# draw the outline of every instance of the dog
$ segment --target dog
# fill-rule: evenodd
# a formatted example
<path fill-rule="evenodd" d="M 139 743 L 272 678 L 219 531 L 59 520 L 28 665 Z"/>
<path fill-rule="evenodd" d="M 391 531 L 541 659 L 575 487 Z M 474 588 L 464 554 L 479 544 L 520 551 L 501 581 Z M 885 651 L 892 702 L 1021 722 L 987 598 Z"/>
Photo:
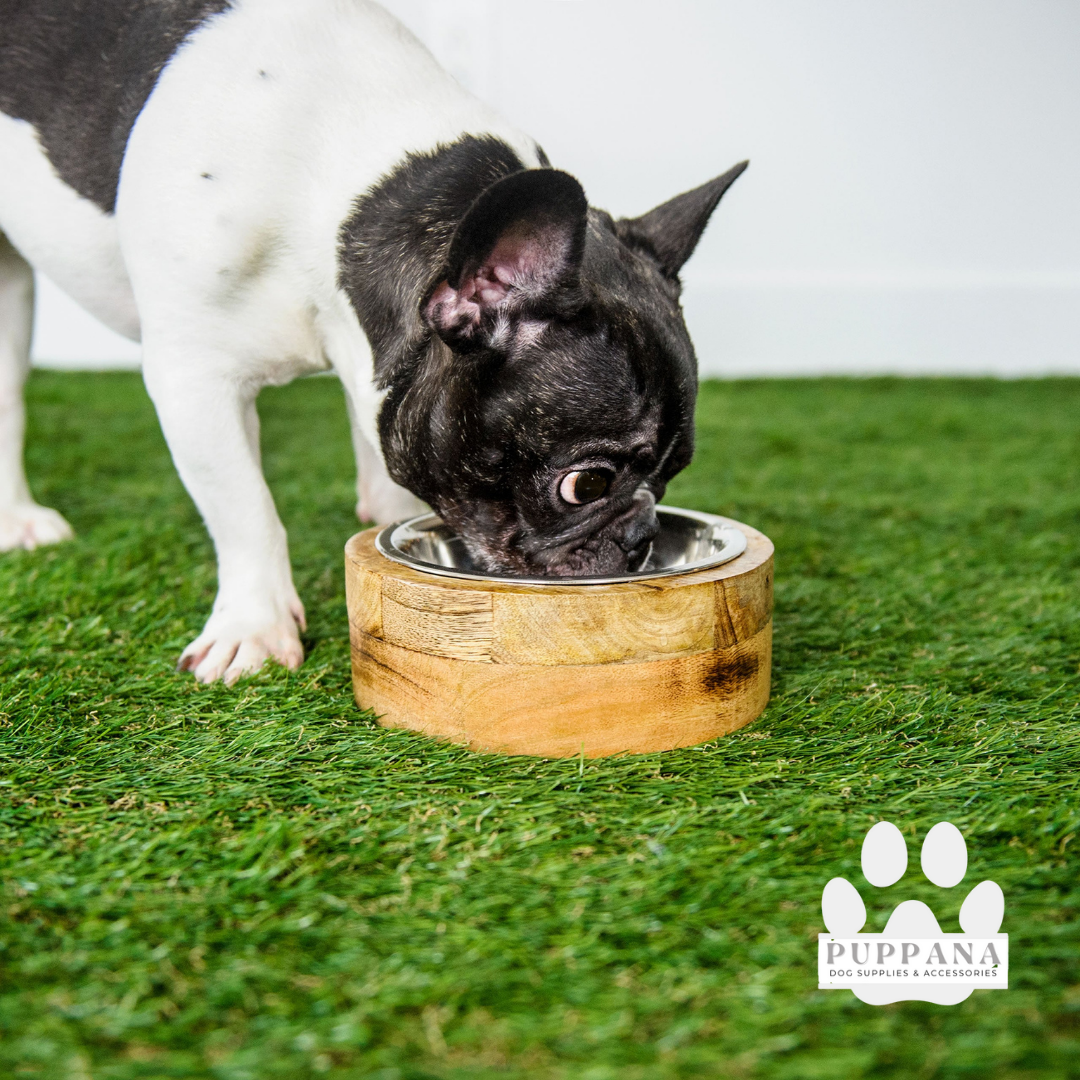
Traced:
<path fill-rule="evenodd" d="M 0 0 L 0 549 L 63 541 L 72 531 L 59 513 L 33 503 L 22 468 L 23 381 L 27 372 L 35 267 L 108 326 L 143 343 L 143 375 L 176 466 L 216 545 L 219 589 L 206 625 L 178 661 L 201 682 L 234 681 L 272 658 L 292 669 L 301 664 L 304 610 L 292 581 L 286 537 L 261 470 L 256 394 L 305 374 L 333 370 L 345 389 L 358 468 L 358 516 L 381 524 L 433 508 L 461 535 L 476 565 L 490 572 L 552 576 L 614 574 L 641 567 L 657 529 L 655 504 L 692 455 L 697 363 L 679 306 L 679 275 L 721 197 L 747 163 L 636 218 L 618 220 L 589 206 L 579 181 L 552 166 L 539 145 L 463 89 L 409 32 L 376 3 L 358 0 Z"/>

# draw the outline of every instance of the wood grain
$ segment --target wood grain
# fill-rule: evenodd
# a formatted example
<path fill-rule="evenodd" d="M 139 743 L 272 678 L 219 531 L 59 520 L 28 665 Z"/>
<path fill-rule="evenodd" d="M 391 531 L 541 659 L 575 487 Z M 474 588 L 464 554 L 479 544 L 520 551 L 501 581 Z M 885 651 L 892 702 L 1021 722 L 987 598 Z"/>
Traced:
<path fill-rule="evenodd" d="M 364 634 L 353 642 L 354 682 L 358 701 L 376 709 L 384 726 L 409 728 L 480 750 L 554 757 L 648 752 L 698 744 L 741 727 L 759 716 L 768 700 L 771 659 L 771 624 L 766 624 L 755 638 L 727 649 L 710 650 L 672 659 L 620 664 L 569 665 L 557 670 L 548 665 L 509 665 L 461 662 L 408 650 Z"/>
<path fill-rule="evenodd" d="M 551 665 L 630 662 L 697 653 L 715 646 L 714 586 L 710 583 L 693 589 L 652 591 L 644 593 L 612 593 L 592 595 L 584 603 L 582 597 L 503 593 L 493 597 L 494 630 L 493 659 L 502 664 L 542 664 Z"/>
<path fill-rule="evenodd" d="M 542 586 L 445 578 L 417 571 L 383 558 L 374 548 L 375 529 L 355 535 L 346 546 L 346 581 L 353 652 L 354 689 L 359 706 L 374 709 L 385 726 L 412 728 L 482 750 L 553 757 L 649 752 L 702 742 L 740 727 L 759 716 L 768 699 L 771 672 L 772 544 L 758 531 L 739 524 L 748 537 L 747 551 L 729 564 L 685 575 L 605 586 Z"/>

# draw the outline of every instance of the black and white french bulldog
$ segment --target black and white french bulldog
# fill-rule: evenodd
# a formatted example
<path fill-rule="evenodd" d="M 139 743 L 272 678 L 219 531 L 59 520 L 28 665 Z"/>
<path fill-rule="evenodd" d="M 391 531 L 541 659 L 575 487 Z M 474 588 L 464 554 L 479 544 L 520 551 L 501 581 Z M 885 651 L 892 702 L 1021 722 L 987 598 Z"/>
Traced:
<path fill-rule="evenodd" d="M 692 455 L 697 362 L 680 312 L 678 275 L 717 204 L 746 163 L 638 218 L 617 220 L 589 206 L 577 180 L 551 167 L 541 148 L 457 84 L 407 31 L 374 2 L 347 0 L 0 0 L 0 548 L 31 547 L 71 536 L 65 520 L 33 502 L 22 469 L 22 384 L 28 365 L 34 266 L 110 327 L 144 343 L 143 374 L 177 467 L 217 546 L 219 590 L 211 616 L 179 661 L 201 681 L 234 680 L 272 657 L 292 668 L 302 663 L 303 608 L 292 581 L 285 533 L 261 471 L 256 396 L 262 386 L 333 368 L 346 390 L 358 463 L 360 519 L 386 522 L 420 511 L 423 499 L 463 536 L 476 562 L 490 571 L 552 575 L 614 574 L 641 564 L 656 529 L 655 502 Z"/>

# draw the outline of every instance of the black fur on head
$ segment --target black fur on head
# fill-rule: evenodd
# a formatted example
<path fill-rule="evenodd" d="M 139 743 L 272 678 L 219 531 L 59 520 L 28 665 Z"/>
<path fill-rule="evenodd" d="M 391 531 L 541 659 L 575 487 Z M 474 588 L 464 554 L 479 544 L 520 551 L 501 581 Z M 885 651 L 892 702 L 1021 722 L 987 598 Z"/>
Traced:
<path fill-rule="evenodd" d="M 669 479 L 692 458 L 696 361 L 679 306 L 678 271 L 694 249 L 712 210 L 745 165 L 640 217 L 618 221 L 588 206 L 580 186 L 570 175 L 550 168 L 526 169 L 503 142 L 470 137 L 430 155 L 415 155 L 359 203 L 342 231 L 341 279 L 375 348 L 377 379 L 388 391 L 379 419 L 382 447 L 392 478 L 428 502 L 462 536 L 478 566 L 490 572 L 552 576 L 594 576 L 640 568 L 658 527 L 654 509 Z"/>

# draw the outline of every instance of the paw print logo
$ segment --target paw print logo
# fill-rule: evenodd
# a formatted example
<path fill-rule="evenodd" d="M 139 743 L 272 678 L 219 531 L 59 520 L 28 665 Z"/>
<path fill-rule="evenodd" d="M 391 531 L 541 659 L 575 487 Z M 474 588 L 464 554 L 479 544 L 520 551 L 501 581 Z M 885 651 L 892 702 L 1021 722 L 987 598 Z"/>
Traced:
<path fill-rule="evenodd" d="M 983 880 L 967 893 L 958 915 L 962 934 L 943 932 L 931 908 L 920 901 L 907 900 L 897 904 L 881 934 L 860 933 L 867 920 L 865 904 L 853 883 L 836 876 L 825 885 L 822 896 L 822 916 L 829 933 L 819 935 L 819 987 L 832 989 L 849 988 L 866 1004 L 881 1005 L 903 1000 L 922 1000 L 950 1006 L 966 999 L 976 987 L 1007 988 L 1008 935 L 999 933 L 1004 914 L 1004 896 L 996 882 Z M 939 888 L 952 889 L 964 879 L 968 864 L 967 844 L 959 830 L 949 822 L 939 822 L 927 833 L 920 852 L 923 875 Z M 908 854 L 905 839 L 896 825 L 881 820 L 865 835 L 861 855 L 862 874 L 873 887 L 886 888 L 896 884 L 908 869 Z"/>

